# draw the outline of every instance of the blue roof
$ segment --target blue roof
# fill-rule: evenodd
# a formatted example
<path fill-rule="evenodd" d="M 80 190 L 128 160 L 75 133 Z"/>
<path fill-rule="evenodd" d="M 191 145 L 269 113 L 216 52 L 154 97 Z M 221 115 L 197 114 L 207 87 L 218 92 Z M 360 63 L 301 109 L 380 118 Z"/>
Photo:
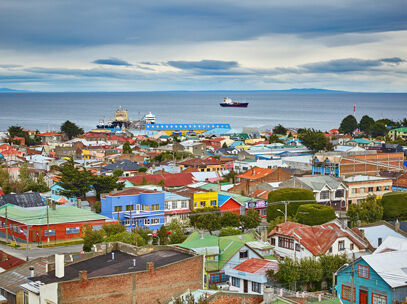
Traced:
<path fill-rule="evenodd" d="M 210 123 L 208 124 L 204 123 L 206 124 L 147 124 L 146 126 L 146 130 L 155 130 L 157 131 L 166 130 L 211 130 L 217 128 L 227 129 L 231 129 L 230 124 L 221 124 L 213 123 L 215 124 Z"/>

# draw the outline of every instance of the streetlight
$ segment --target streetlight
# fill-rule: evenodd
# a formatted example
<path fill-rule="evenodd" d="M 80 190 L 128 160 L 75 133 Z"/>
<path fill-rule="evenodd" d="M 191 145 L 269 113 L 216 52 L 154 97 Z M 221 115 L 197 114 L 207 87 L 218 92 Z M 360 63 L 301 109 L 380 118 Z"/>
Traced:
<path fill-rule="evenodd" d="M 285 221 L 286 223 L 287 221 L 287 204 L 285 204 L 285 212 L 281 211 L 283 210 L 277 209 L 277 211 L 278 211 L 284 215 Z"/>

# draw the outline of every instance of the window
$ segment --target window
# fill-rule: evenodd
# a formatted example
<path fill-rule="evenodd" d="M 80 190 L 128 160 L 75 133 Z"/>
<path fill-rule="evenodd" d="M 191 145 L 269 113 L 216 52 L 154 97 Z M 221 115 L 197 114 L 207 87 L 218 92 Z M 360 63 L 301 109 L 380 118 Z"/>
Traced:
<path fill-rule="evenodd" d="M 182 209 L 186 209 L 187 207 L 187 201 L 182 201 L 181 203 L 181 207 Z"/>
<path fill-rule="evenodd" d="M 150 219 L 144 219 L 144 224 L 146 225 L 150 225 Z"/>
<path fill-rule="evenodd" d="M 159 218 L 154 218 L 153 219 L 152 218 L 150 222 L 152 223 L 150 224 L 159 224 L 160 222 Z"/>
<path fill-rule="evenodd" d="M 368 192 L 373 192 L 374 188 L 375 187 L 368 187 Z"/>
<path fill-rule="evenodd" d="M 238 278 L 232 277 L 232 286 L 237 287 L 239 288 L 240 286 L 240 279 Z"/>
<path fill-rule="evenodd" d="M 376 191 L 381 191 L 381 186 L 377 186 L 376 189 Z"/>
<path fill-rule="evenodd" d="M 122 210 L 122 206 L 115 206 L 114 208 L 114 212 L 121 212 Z"/>
<path fill-rule="evenodd" d="M 211 206 L 216 206 L 217 204 L 216 200 L 212 200 L 211 202 Z"/>
<path fill-rule="evenodd" d="M 133 211 L 134 210 L 134 206 L 132 205 L 126 205 L 126 211 Z"/>
<path fill-rule="evenodd" d="M 365 193 L 365 188 L 360 188 L 360 193 Z"/>
<path fill-rule="evenodd" d="M 80 227 L 67 227 L 66 230 L 66 234 L 73 234 L 80 233 Z"/>
<path fill-rule="evenodd" d="M 175 201 L 173 202 L 172 203 L 172 209 L 177 209 L 178 205 L 177 207 L 177 202 Z"/>
<path fill-rule="evenodd" d="M 44 230 L 44 236 L 55 236 L 56 234 L 54 229 L 49 229 L 51 230 Z"/>
<path fill-rule="evenodd" d="M 367 266 L 362 265 L 358 265 L 358 275 L 359 277 L 369 279 L 369 267 Z"/>
<path fill-rule="evenodd" d="M 351 293 L 352 288 L 351 287 L 346 285 L 342 285 L 342 299 L 350 301 L 353 299 L 351 299 L 352 295 L 352 291 Z M 353 290 L 353 298 L 355 298 L 355 287 Z"/>
<path fill-rule="evenodd" d="M 261 209 L 260 212 L 261 217 L 262 216 L 266 216 L 267 214 L 267 209 Z"/>
<path fill-rule="evenodd" d="M 224 282 L 229 280 L 229 276 L 223 273 L 221 275 L 221 281 Z"/>
<path fill-rule="evenodd" d="M 390 189 L 390 186 L 384 186 L 384 190 L 387 191 L 391 190 Z"/>
<path fill-rule="evenodd" d="M 151 211 L 151 205 L 144 205 L 143 208 L 144 211 Z"/>
<path fill-rule="evenodd" d="M 387 304 L 387 297 L 385 295 L 375 294 L 377 293 L 372 293 L 372 304 Z"/>
<path fill-rule="evenodd" d="M 252 282 L 252 291 L 257 293 L 261 293 L 261 284 L 256 282 Z"/>
<path fill-rule="evenodd" d="M 140 204 L 137 204 L 136 206 L 136 210 L 139 211 L 140 211 Z"/>
<path fill-rule="evenodd" d="M 292 250 L 294 249 L 294 241 L 295 240 L 284 237 L 279 237 L 278 240 L 278 246 L 284 248 Z"/>
<path fill-rule="evenodd" d="M 296 243 L 295 245 L 295 249 L 296 251 L 300 251 L 301 249 L 301 248 L 300 244 Z"/>
<path fill-rule="evenodd" d="M 321 191 L 320 194 L 320 199 L 329 199 L 329 191 L 324 190 L 326 191 Z"/>
<path fill-rule="evenodd" d="M 342 251 L 345 250 L 345 246 L 344 241 L 339 241 L 338 244 L 338 251 Z"/>
<path fill-rule="evenodd" d="M 103 225 L 93 225 L 92 228 L 94 231 L 101 230 Z"/>
<path fill-rule="evenodd" d="M 274 246 L 275 246 L 275 238 L 271 238 L 270 240 L 270 244 Z"/>
<path fill-rule="evenodd" d="M 378 238 L 378 245 L 379 247 L 382 243 L 382 238 Z"/>
<path fill-rule="evenodd" d="M 352 194 L 356 194 L 357 192 L 357 188 L 352 188 Z"/>
<path fill-rule="evenodd" d="M 343 189 L 339 189 L 335 191 L 335 197 L 344 197 L 344 190 Z"/>
<path fill-rule="evenodd" d="M 239 252 L 239 258 L 242 259 L 248 258 L 248 250 L 243 250 Z"/>
<path fill-rule="evenodd" d="M 211 274 L 210 277 L 210 283 L 219 283 L 221 278 L 220 274 Z"/>
<path fill-rule="evenodd" d="M 205 207 L 205 201 L 201 201 L 200 203 L 200 207 Z"/>
<path fill-rule="evenodd" d="M 352 242 L 350 245 L 350 250 L 354 250 L 354 244 Z"/>
<path fill-rule="evenodd" d="M 332 253 L 333 250 L 331 246 L 329 249 L 329 253 Z"/>
<path fill-rule="evenodd" d="M 170 210 L 169 203 L 170 202 L 165 202 L 164 207 L 165 210 Z"/>

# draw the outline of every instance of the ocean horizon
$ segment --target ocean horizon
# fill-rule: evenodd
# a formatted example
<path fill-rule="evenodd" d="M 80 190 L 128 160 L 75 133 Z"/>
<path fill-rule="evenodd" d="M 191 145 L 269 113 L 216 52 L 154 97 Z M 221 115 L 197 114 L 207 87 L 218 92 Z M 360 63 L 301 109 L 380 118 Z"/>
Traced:
<path fill-rule="evenodd" d="M 58 130 L 61 124 L 68 119 L 86 130 L 94 129 L 100 119 L 108 120 L 112 118 L 116 110 L 121 106 L 129 111 L 129 117 L 133 120 L 142 118 L 146 114 L 150 112 L 156 115 L 157 123 L 230 123 L 232 128 L 255 127 L 263 129 L 269 129 L 278 124 L 294 128 L 304 127 L 318 129 L 324 131 L 337 128 L 344 117 L 353 113 L 354 104 L 356 108 L 356 117 L 359 121 L 363 115 L 368 115 L 376 119 L 385 118 L 400 120 L 407 116 L 405 111 L 401 111 L 407 104 L 407 93 L 360 93 L 333 91 L 314 89 L 293 89 L 298 91 L 289 90 L 275 91 L 258 90 L 254 91 L 164 91 L 142 92 L 0 92 L 0 130 L 5 130 L 12 125 L 19 125 L 23 127 L 42 131 L 49 130 Z M 249 102 L 248 108 L 221 108 L 219 104 L 225 96 L 237 101 Z M 314 92 L 310 90 L 319 90 Z"/>

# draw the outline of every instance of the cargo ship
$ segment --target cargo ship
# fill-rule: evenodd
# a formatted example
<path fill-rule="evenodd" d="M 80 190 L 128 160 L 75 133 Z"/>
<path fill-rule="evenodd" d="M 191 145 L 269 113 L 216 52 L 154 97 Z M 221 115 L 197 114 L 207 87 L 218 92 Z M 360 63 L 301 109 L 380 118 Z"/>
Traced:
<path fill-rule="evenodd" d="M 224 102 L 220 103 L 220 106 L 223 107 L 241 107 L 245 108 L 249 105 L 248 104 L 247 102 L 235 102 L 230 98 L 224 98 Z"/>

